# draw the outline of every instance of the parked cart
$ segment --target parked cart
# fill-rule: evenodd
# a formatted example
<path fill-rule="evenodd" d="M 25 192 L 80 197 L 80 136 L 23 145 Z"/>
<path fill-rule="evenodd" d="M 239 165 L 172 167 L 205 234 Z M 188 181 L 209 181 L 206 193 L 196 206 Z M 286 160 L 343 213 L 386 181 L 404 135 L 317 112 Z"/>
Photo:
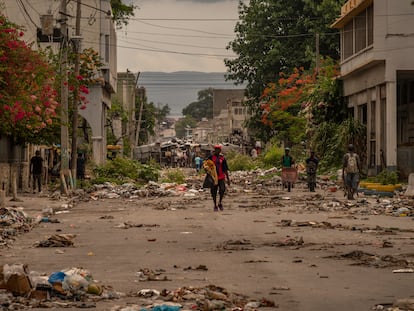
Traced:
<path fill-rule="evenodd" d="M 287 188 L 289 192 L 290 192 L 293 185 L 296 181 L 298 176 L 297 169 L 293 167 L 283 167 L 282 170 L 281 179 L 282 177 L 282 184 L 283 188 Z"/>

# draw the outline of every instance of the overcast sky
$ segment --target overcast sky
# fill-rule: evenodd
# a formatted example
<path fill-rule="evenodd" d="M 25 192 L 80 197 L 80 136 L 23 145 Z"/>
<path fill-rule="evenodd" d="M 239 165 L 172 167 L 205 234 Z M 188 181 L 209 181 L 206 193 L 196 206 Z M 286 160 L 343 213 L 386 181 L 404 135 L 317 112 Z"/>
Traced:
<path fill-rule="evenodd" d="M 232 58 L 232 51 L 226 49 L 227 44 L 235 38 L 234 27 L 238 18 L 238 0 L 134 0 L 135 5 L 139 7 L 135 12 L 135 17 L 130 20 L 129 25 L 118 31 L 118 71 L 124 71 L 128 69 L 133 72 L 154 71 L 172 72 L 179 71 L 226 72 L 223 60 L 225 57 Z"/>

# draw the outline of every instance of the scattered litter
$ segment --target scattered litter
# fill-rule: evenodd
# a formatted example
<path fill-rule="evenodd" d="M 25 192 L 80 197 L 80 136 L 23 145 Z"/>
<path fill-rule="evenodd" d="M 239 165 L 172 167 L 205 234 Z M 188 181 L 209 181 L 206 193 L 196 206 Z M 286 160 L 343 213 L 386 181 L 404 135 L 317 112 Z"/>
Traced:
<path fill-rule="evenodd" d="M 71 234 L 56 234 L 58 235 L 53 235 L 48 238 L 37 243 L 36 247 L 67 247 L 72 246 L 74 245 L 73 240 L 76 236 L 77 235 Z"/>

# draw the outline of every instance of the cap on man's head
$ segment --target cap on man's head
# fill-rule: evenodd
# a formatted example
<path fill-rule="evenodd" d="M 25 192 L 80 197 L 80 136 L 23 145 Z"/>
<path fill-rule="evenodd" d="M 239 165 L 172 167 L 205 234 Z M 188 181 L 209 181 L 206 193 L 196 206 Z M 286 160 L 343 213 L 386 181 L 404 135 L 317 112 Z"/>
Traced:
<path fill-rule="evenodd" d="M 220 149 L 221 151 L 222 147 L 222 146 L 218 144 L 216 145 L 214 145 L 214 149 Z"/>
<path fill-rule="evenodd" d="M 348 146 L 348 150 L 351 151 L 355 150 L 354 149 L 354 148 L 353 144 L 349 144 Z"/>
<path fill-rule="evenodd" d="M 286 146 L 285 151 L 290 151 L 290 149 L 291 148 L 287 147 Z"/>

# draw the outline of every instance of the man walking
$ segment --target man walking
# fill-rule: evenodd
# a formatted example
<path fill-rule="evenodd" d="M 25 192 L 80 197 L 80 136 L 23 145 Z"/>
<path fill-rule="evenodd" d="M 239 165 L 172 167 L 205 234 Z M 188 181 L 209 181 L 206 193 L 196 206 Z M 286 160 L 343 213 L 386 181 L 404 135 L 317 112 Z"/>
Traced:
<path fill-rule="evenodd" d="M 306 165 L 307 179 L 308 187 L 311 192 L 315 192 L 316 182 L 316 174 L 319 162 L 318 158 L 315 156 L 315 152 L 311 151 L 309 156 L 306 160 Z"/>
<path fill-rule="evenodd" d="M 38 187 L 39 194 L 41 191 L 42 178 L 43 168 L 43 159 L 40 155 L 40 151 L 38 149 L 35 153 L 35 156 L 32 157 L 30 163 L 30 174 L 32 175 L 33 183 L 33 193 L 34 193 L 36 189 L 36 184 Z"/>
<path fill-rule="evenodd" d="M 354 151 L 354 146 L 350 143 L 348 147 L 348 152 L 344 155 L 343 160 L 343 164 L 342 173 L 346 191 L 347 197 L 350 201 L 354 199 L 354 195 L 357 191 L 359 182 L 359 174 L 361 170 L 360 167 L 360 159 L 358 155 Z"/>
<path fill-rule="evenodd" d="M 214 163 L 217 175 L 218 182 L 217 185 L 213 185 L 211 188 L 211 194 L 213 199 L 214 205 L 214 211 L 222 210 L 224 209 L 222 203 L 224 196 L 226 188 L 225 181 L 227 177 L 228 186 L 230 184 L 230 180 L 228 171 L 229 171 L 226 159 L 221 153 L 222 149 L 220 145 L 215 145 L 213 154 L 207 159 L 211 160 Z M 219 195 L 219 201 L 217 205 L 217 191 Z"/>

